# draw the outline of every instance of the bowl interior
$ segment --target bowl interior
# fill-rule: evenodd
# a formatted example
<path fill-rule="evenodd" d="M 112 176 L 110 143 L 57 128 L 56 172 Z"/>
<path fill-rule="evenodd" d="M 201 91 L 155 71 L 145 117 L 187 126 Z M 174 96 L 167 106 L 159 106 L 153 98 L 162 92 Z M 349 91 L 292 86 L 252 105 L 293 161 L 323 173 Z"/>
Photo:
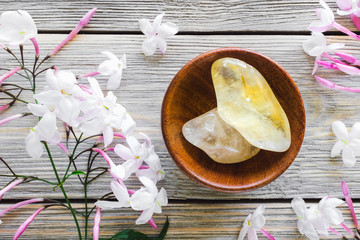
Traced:
<path fill-rule="evenodd" d="M 301 146 L 303 140 L 305 127 L 305 112 L 303 102 L 299 91 L 289 74 L 275 62 L 269 58 L 254 51 L 237 48 L 224 48 L 207 52 L 195 58 L 185 65 L 176 75 L 170 84 L 163 100 L 161 121 L 163 136 L 166 146 L 172 158 L 181 170 L 194 180 L 206 186 L 219 191 L 232 192 L 240 192 L 260 187 L 274 180 L 288 168 L 295 158 Z M 183 137 L 182 126 L 188 121 L 216 107 L 216 98 L 210 70 L 213 62 L 224 57 L 233 57 L 244 61 L 253 66 L 264 76 L 287 115 L 291 129 L 291 147 L 285 152 L 279 153 L 262 150 L 254 157 L 244 162 L 233 164 L 221 164 L 214 161 L 204 152 L 191 144 Z"/>

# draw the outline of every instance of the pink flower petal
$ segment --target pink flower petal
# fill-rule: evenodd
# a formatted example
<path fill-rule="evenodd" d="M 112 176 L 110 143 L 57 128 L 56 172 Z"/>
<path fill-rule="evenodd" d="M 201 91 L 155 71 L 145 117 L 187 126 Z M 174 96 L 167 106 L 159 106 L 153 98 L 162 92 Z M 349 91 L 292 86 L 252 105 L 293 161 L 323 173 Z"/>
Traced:
<path fill-rule="evenodd" d="M 342 52 L 334 52 L 334 54 L 338 56 L 348 62 L 352 64 L 356 61 L 356 58 L 350 54 L 349 54 Z"/>
<path fill-rule="evenodd" d="M 42 207 L 40 208 L 27 219 L 19 228 L 15 234 L 13 238 L 13 240 L 15 240 L 19 238 L 26 229 L 28 226 L 35 218 L 39 213 L 45 209 L 45 207 Z"/>
<path fill-rule="evenodd" d="M 101 208 L 97 207 L 96 212 L 94 219 L 93 234 L 93 240 L 98 240 L 99 238 L 100 227 L 101 215 Z"/>
<path fill-rule="evenodd" d="M 316 76 L 314 76 L 319 83 L 325 87 L 331 89 L 341 90 L 350 92 L 354 92 L 358 93 L 360 92 L 360 88 L 353 88 L 341 86 L 334 83 L 328 80 L 315 75 Z"/>
<path fill-rule="evenodd" d="M 355 14 L 351 14 L 350 16 L 353 23 L 360 31 L 360 17 L 356 16 Z"/>
<path fill-rule="evenodd" d="M 355 67 L 343 64 L 335 63 L 336 67 L 345 73 L 349 74 L 350 75 L 360 75 L 360 69 L 359 69 Z"/>
<path fill-rule="evenodd" d="M 345 181 L 342 181 L 342 191 L 345 198 L 345 200 L 351 212 L 354 222 L 356 226 L 357 229 L 358 227 L 358 223 L 355 212 L 353 205 L 353 202 L 349 194 L 349 190 L 347 185 Z"/>

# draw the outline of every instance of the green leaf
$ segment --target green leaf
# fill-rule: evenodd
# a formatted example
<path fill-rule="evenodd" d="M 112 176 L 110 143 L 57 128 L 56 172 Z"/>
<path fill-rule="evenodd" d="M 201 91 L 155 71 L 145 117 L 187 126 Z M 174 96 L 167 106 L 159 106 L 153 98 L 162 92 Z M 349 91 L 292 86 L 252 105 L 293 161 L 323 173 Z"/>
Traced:
<path fill-rule="evenodd" d="M 83 171 L 77 170 L 74 171 L 70 174 L 67 176 L 70 177 L 72 175 L 86 175 Z"/>
<path fill-rule="evenodd" d="M 130 240 L 163 240 L 167 233 L 169 226 L 169 222 L 168 217 L 161 231 L 157 237 L 153 238 L 149 237 L 146 235 L 140 232 L 136 231 L 130 229 L 124 230 L 116 234 L 112 237 L 110 239 L 100 238 L 100 240 L 119 240 L 123 239 Z"/>
<path fill-rule="evenodd" d="M 122 231 L 114 235 L 111 239 L 112 240 L 124 239 L 131 240 L 152 240 L 152 238 L 150 238 L 146 235 L 140 232 L 139 232 L 129 229 Z"/>
<path fill-rule="evenodd" d="M 154 240 L 163 240 L 165 237 L 167 233 L 169 226 L 169 221 L 167 216 L 166 222 L 163 227 L 160 233 Z"/>

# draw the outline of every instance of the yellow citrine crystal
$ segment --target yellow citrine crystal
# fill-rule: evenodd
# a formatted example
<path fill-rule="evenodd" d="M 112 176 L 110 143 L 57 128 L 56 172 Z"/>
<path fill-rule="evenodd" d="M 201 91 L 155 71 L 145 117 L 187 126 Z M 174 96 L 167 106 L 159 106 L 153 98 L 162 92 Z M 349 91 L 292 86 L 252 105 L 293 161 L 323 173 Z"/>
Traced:
<path fill-rule="evenodd" d="M 278 152 L 286 151 L 289 147 L 291 142 L 291 138 L 289 122 L 285 113 L 264 77 L 252 66 L 240 60 L 233 58 L 223 58 L 214 62 L 211 69 L 211 72 L 216 94 L 219 116 L 227 123 L 233 127 L 249 142 L 256 147 L 267 150 Z"/>
<path fill-rule="evenodd" d="M 244 161 L 256 155 L 261 150 L 252 145 L 236 130 L 231 126 L 222 120 L 218 114 L 217 109 L 215 108 L 187 122 L 183 126 L 182 131 L 185 138 L 192 144 L 200 148 L 201 149 L 216 162 L 229 164 L 230 163 L 235 163 Z"/>

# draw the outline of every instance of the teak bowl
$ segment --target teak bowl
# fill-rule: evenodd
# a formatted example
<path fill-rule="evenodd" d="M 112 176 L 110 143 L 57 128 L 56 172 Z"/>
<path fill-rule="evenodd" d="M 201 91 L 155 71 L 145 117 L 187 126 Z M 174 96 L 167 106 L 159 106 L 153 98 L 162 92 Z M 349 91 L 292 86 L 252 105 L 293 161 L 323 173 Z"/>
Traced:
<path fill-rule="evenodd" d="M 278 64 L 270 58 L 251 50 L 236 48 L 221 48 L 204 53 L 187 63 L 175 76 L 169 86 L 165 95 L 162 106 L 161 123 L 164 141 L 171 157 L 182 171 L 195 181 L 215 190 L 226 192 L 240 192 L 254 189 L 266 185 L 278 177 L 291 165 L 300 149 L 303 140 L 305 129 L 305 111 L 301 95 L 295 83 L 289 74 Z M 242 60 L 256 68 L 264 76 L 287 115 L 291 129 L 291 147 L 285 152 L 280 153 L 262 150 L 254 157 L 244 162 L 233 164 L 221 164 L 214 161 L 204 152 L 187 141 L 182 134 L 182 126 L 188 121 L 216 107 L 216 98 L 211 75 L 211 67 L 214 61 L 224 57 L 232 57 Z"/>

